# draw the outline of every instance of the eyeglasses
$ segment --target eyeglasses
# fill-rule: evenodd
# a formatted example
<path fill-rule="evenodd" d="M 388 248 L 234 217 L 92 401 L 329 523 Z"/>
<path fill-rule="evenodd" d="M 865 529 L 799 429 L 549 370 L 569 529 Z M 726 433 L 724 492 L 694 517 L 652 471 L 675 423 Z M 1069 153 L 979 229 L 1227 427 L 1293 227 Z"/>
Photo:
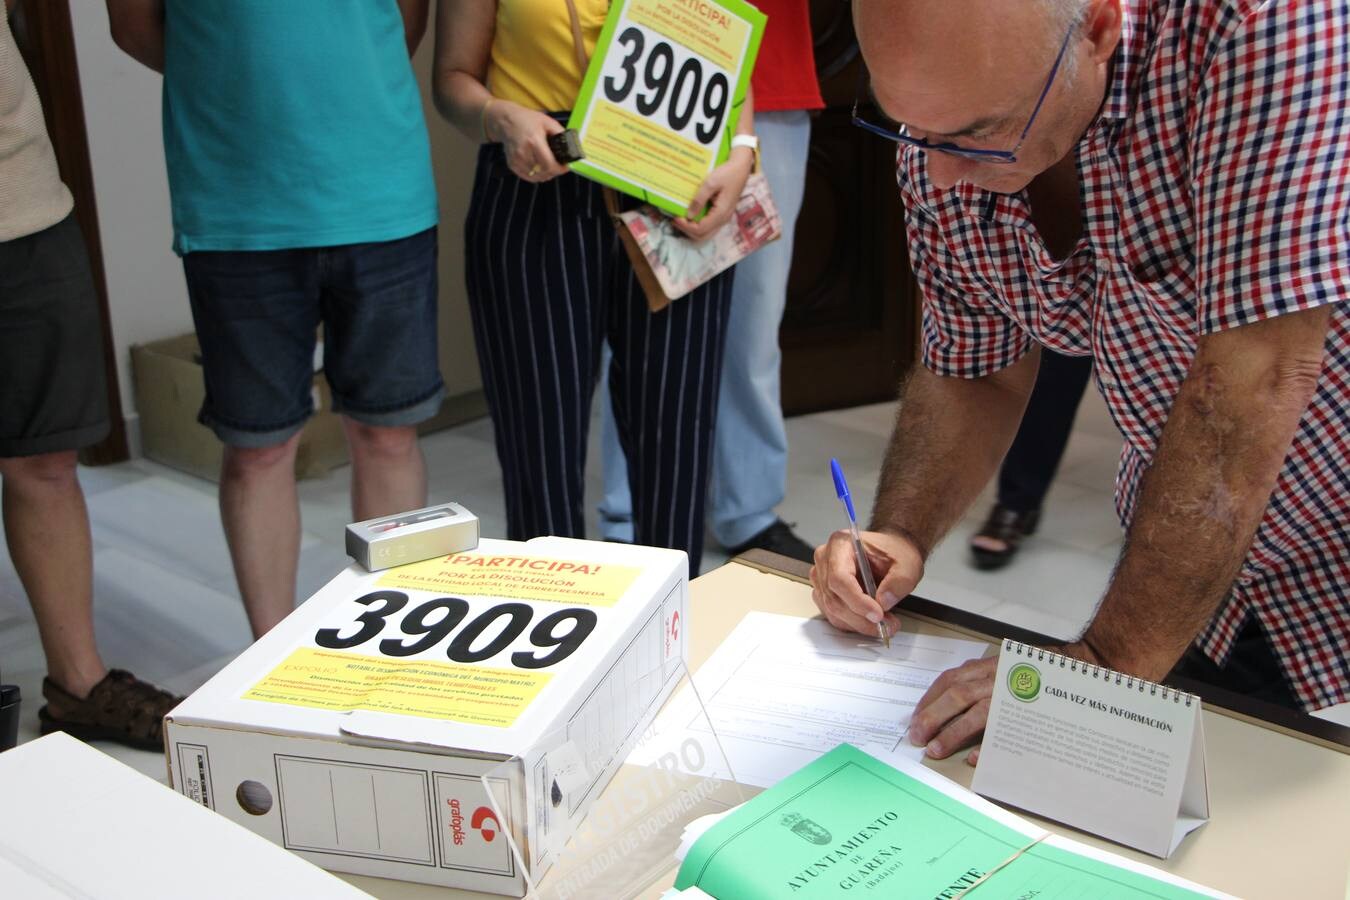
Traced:
<path fill-rule="evenodd" d="M 865 82 L 865 68 L 860 78 L 859 87 L 852 110 L 852 124 L 874 134 L 923 151 L 934 151 L 989 164 L 1011 164 L 1017 161 L 1017 153 L 1023 145 L 1052 86 L 1065 55 L 1069 42 L 1077 27 L 1076 21 L 1066 34 L 1052 68 L 1029 119 L 1012 150 L 997 150 L 966 148 L 950 142 L 931 142 L 925 139 L 911 136 L 906 125 L 900 123 L 891 128 L 864 120 L 859 113 Z"/>

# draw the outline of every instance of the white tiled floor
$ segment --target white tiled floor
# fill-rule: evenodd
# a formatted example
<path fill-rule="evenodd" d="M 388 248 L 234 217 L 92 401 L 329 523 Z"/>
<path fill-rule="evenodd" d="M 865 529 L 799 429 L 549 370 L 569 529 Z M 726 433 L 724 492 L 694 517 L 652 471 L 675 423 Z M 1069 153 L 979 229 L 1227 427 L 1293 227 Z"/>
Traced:
<path fill-rule="evenodd" d="M 80 470 L 91 514 L 95 551 L 96 626 L 105 660 L 179 692 L 190 692 L 248 644 L 249 638 L 218 516 L 215 485 L 148 461 L 139 460 L 115 466 Z M 1042 533 L 1029 543 L 1012 567 L 999 573 L 978 573 L 967 564 L 966 540 L 988 510 L 989 491 L 934 556 L 918 593 L 931 599 L 1061 637 L 1074 636 L 1094 608 L 1122 541 L 1110 500 L 1119 442 L 1095 395 L 1090 391 L 1057 481 L 1048 498 Z M 779 511 L 807 541 L 822 541 L 844 519 L 828 474 L 828 458 L 838 456 L 846 469 L 856 498 L 874 495 L 882 454 L 894 414 L 893 403 L 794 418 L 787 423 L 791 450 L 788 496 Z M 500 474 L 493 450 L 491 424 L 484 419 L 433 435 L 424 441 L 433 500 L 457 499 L 480 515 L 484 535 L 501 535 L 505 530 Z M 300 490 L 304 528 L 297 596 L 308 596 L 346 565 L 342 530 L 349 520 L 347 468 L 302 483 Z M 24 698 L 20 740 L 36 737 L 44 664 L 30 610 L 9 559 L 0 546 L 0 663 L 5 681 L 19 683 Z M 109 746 L 103 748 L 156 778 L 165 777 L 162 756 Z M 589 528 L 596 531 L 594 504 L 600 492 L 597 456 L 593 446 L 587 481 Z M 725 552 L 710 546 L 704 557 L 705 571 L 726 560 Z"/>

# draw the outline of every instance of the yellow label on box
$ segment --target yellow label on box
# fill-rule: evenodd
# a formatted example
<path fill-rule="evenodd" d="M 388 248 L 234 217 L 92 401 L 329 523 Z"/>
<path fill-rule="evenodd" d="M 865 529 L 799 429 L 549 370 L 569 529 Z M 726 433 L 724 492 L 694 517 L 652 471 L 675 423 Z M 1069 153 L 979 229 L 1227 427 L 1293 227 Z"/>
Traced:
<path fill-rule="evenodd" d="M 397 660 L 307 647 L 298 649 L 243 695 L 245 699 L 345 712 L 363 710 L 454 721 L 475 725 L 511 727 L 552 677 L 549 673 L 480 667 L 422 660 Z"/>
<path fill-rule="evenodd" d="M 631 0 L 626 13 L 631 20 L 678 42 L 690 50 L 728 71 L 735 69 L 751 29 L 749 23 L 717 5 L 701 0 Z"/>
<path fill-rule="evenodd" d="M 714 149 L 684 138 L 658 123 L 603 99 L 597 99 L 581 137 L 588 161 L 598 166 L 621 172 L 660 193 L 676 198 L 693 197 L 712 164 Z"/>
<path fill-rule="evenodd" d="M 462 553 L 390 569 L 378 581 L 379 586 L 513 599 L 539 600 L 581 606 L 614 606 L 642 571 L 637 567 L 551 558 L 469 553 Z"/>

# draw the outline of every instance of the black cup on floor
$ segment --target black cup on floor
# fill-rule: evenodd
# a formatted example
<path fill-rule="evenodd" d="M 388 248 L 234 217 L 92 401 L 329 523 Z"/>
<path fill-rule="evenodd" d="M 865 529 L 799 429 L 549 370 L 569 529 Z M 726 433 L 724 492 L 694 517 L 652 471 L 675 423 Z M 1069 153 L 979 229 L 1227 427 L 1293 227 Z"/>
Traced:
<path fill-rule="evenodd" d="M 13 748 L 17 744 L 20 706 L 20 688 L 16 685 L 6 685 L 0 684 L 0 752 Z"/>

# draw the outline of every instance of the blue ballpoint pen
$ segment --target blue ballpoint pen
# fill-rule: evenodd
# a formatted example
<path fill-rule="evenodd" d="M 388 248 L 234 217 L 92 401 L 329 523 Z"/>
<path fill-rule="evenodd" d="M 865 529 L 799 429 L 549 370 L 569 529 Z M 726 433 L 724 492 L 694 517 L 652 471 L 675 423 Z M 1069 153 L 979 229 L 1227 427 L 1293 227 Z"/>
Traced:
<path fill-rule="evenodd" d="M 844 505 L 848 518 L 858 568 L 863 586 L 868 596 L 876 599 L 876 587 L 857 525 L 856 516 L 850 492 L 841 467 L 837 459 L 832 458 L 830 464 L 837 495 Z M 888 633 L 883 622 L 877 622 L 878 636 L 886 647 L 890 646 Z"/>

